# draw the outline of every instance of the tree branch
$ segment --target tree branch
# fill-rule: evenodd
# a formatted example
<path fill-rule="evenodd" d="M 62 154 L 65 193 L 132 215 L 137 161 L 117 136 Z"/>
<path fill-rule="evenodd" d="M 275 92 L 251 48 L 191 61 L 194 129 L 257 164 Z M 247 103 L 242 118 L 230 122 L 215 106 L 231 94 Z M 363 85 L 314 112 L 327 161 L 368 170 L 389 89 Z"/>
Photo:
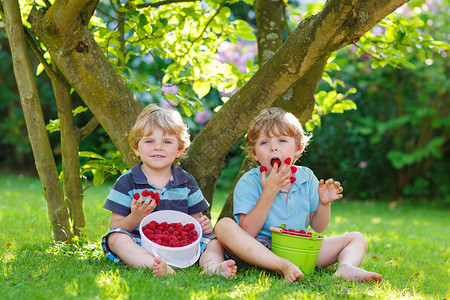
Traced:
<path fill-rule="evenodd" d="M 96 129 L 99 124 L 98 120 L 94 117 L 80 129 L 80 140 L 82 140 L 89 135 Z"/>
<path fill-rule="evenodd" d="M 198 36 L 198 37 L 193 40 L 195 41 L 192 41 L 190 46 L 188 50 L 187 49 L 187 53 L 188 55 L 191 49 L 195 43 L 197 41 L 201 38 L 203 34 L 206 30 L 208 26 L 212 21 L 215 18 L 226 3 L 229 0 L 224 0 L 220 3 L 219 7 L 215 13 L 208 21 L 205 25 L 202 31 Z"/>
<path fill-rule="evenodd" d="M 82 10 L 88 2 L 92 0 L 55 0 L 54 4 L 50 7 L 46 14 L 46 19 L 48 23 L 53 25 L 53 30 L 62 36 L 71 35 L 78 26 L 78 21 L 81 20 L 80 15 Z"/>
<path fill-rule="evenodd" d="M 167 0 L 165 1 L 161 1 L 156 3 L 152 3 L 140 4 L 135 7 L 140 8 L 138 9 L 149 7 L 153 7 L 153 8 L 161 6 L 175 3 L 190 2 L 199 2 L 199 0 Z"/>
<path fill-rule="evenodd" d="M 50 78 L 50 79 L 54 79 L 55 77 L 56 76 L 51 67 L 47 62 L 40 50 L 35 41 L 28 31 L 24 26 L 24 30 L 27 41 L 31 48 L 35 54 L 39 61 L 43 66 L 45 71 Z"/>

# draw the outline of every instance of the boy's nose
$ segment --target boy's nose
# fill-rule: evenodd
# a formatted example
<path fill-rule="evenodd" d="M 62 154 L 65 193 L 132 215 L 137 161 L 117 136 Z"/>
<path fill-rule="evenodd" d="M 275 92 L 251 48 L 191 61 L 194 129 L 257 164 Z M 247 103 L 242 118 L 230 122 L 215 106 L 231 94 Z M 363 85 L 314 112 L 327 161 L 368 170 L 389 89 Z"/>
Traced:
<path fill-rule="evenodd" d="M 272 144 L 270 148 L 270 151 L 273 152 L 277 151 L 278 149 L 276 145 Z"/>
<path fill-rule="evenodd" d="M 160 142 L 155 142 L 154 147 L 154 149 L 158 150 L 162 149 L 162 143 Z"/>

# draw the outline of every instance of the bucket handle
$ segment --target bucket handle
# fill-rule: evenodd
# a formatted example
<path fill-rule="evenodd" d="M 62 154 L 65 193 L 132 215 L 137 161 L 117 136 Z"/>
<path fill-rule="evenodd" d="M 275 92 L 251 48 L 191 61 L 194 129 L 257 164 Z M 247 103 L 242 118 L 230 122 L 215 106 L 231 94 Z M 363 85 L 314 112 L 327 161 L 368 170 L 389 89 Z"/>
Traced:
<path fill-rule="evenodd" d="M 159 254 L 156 248 L 152 248 L 151 250 L 153 257 L 159 256 Z"/>

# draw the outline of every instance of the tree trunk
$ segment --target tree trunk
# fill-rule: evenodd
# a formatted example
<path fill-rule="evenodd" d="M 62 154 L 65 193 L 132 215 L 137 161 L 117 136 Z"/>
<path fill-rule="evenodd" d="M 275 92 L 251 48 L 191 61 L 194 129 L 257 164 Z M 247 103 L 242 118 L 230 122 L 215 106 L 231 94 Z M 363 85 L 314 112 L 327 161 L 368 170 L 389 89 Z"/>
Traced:
<path fill-rule="evenodd" d="M 72 111 L 72 103 L 70 95 L 70 87 L 56 67 L 55 75 L 52 81 L 53 88 L 58 109 L 58 114 L 60 121 L 61 141 L 62 161 L 63 177 L 64 193 L 72 218 L 72 227 L 74 235 L 78 236 L 82 236 L 82 231 L 85 227 L 85 218 L 83 206 L 83 194 L 82 183 L 80 173 L 79 144 L 81 140 L 81 134 L 75 126 Z"/>
<path fill-rule="evenodd" d="M 24 32 L 19 9 L 18 2 L 13 0 L 6 0 L 4 3 L 6 28 L 8 33 L 12 56 L 13 60 L 14 72 L 19 91 L 27 129 L 35 160 L 36 168 L 40 178 L 48 208 L 48 212 L 54 235 L 55 240 L 66 241 L 70 241 L 73 237 L 70 226 L 68 212 L 64 199 L 63 193 L 52 151 L 46 130 L 39 98 L 30 62 L 28 56 Z"/>

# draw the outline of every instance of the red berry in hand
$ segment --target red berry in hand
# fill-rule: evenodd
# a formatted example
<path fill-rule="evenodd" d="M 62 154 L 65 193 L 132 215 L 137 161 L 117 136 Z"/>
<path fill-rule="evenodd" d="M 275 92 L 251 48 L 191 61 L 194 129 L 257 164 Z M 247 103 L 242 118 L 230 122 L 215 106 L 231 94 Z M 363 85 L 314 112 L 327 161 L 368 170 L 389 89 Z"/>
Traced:
<path fill-rule="evenodd" d="M 141 192 L 141 194 L 143 197 L 147 197 L 148 196 L 148 192 L 149 191 L 145 190 Z"/>
<path fill-rule="evenodd" d="M 297 172 L 297 168 L 298 167 L 294 166 L 289 167 L 291 168 L 292 173 L 296 173 Z"/>
<path fill-rule="evenodd" d="M 155 193 L 153 197 L 153 199 L 154 199 L 156 204 L 159 204 L 160 202 L 160 200 L 159 193 Z"/>
<path fill-rule="evenodd" d="M 291 184 L 295 182 L 296 180 L 297 179 L 293 176 L 291 176 L 290 179 Z"/>
<path fill-rule="evenodd" d="M 291 159 L 292 158 L 288 157 L 284 160 L 284 164 L 285 163 L 289 165 L 291 163 Z"/>
<path fill-rule="evenodd" d="M 260 169 L 260 171 L 261 173 L 267 171 L 267 168 L 265 166 L 261 166 Z"/>
<path fill-rule="evenodd" d="M 133 196 L 134 199 L 137 200 L 140 198 L 140 194 L 139 193 L 135 193 Z"/>

